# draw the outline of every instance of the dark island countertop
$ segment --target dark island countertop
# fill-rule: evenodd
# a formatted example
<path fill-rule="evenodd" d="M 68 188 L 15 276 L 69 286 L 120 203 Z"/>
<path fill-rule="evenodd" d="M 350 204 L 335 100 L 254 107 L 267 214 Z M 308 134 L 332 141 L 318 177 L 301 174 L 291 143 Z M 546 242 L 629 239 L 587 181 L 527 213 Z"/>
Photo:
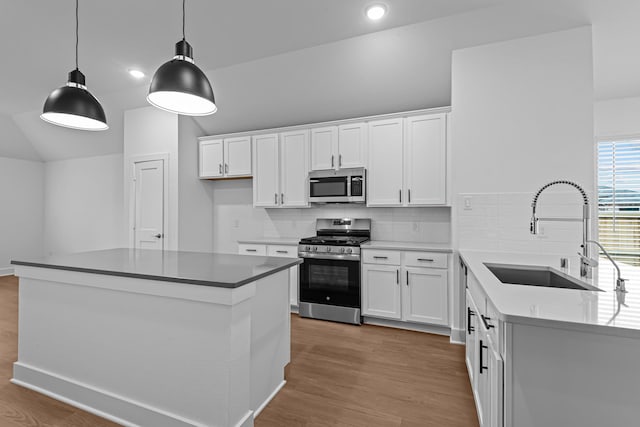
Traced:
<path fill-rule="evenodd" d="M 65 255 L 58 255 L 26 260 L 11 260 L 13 265 L 54 269 L 97 274 L 207 286 L 230 288 L 235 288 L 302 263 L 302 259 L 197 252 L 118 248 Z"/>

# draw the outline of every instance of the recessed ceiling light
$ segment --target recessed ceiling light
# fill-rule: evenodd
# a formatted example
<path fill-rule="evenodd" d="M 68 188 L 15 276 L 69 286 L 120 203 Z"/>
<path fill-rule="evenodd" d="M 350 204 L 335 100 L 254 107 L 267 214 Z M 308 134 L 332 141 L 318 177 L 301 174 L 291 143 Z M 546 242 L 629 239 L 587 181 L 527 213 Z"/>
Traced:
<path fill-rule="evenodd" d="M 367 8 L 366 13 L 367 17 L 372 20 L 378 20 L 382 18 L 386 13 L 386 8 L 384 5 L 380 4 L 376 4 L 371 6 Z"/>
<path fill-rule="evenodd" d="M 135 69 L 129 69 L 128 71 L 131 76 L 137 79 L 141 79 L 141 78 L 145 77 L 145 75 L 142 71 Z"/>

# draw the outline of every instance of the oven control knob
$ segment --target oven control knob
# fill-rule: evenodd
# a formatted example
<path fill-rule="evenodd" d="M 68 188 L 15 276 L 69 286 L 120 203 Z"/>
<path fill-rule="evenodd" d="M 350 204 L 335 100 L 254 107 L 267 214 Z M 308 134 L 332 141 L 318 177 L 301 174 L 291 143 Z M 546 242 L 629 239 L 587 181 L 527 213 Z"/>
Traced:
<path fill-rule="evenodd" d="M 340 247 L 340 252 L 343 253 L 347 252 L 346 251 L 346 248 L 342 247 L 341 249 Z"/>
<path fill-rule="evenodd" d="M 313 248 L 313 252 L 317 252 L 318 248 L 319 247 L 315 246 Z"/>
<path fill-rule="evenodd" d="M 305 246 L 304 249 L 304 251 L 308 252 L 309 250 L 310 252 L 310 246 Z"/>
<path fill-rule="evenodd" d="M 352 248 L 345 248 L 345 252 L 349 254 L 352 253 L 353 249 L 352 251 Z"/>
<path fill-rule="evenodd" d="M 331 252 L 331 247 L 327 247 L 326 250 L 327 253 Z"/>

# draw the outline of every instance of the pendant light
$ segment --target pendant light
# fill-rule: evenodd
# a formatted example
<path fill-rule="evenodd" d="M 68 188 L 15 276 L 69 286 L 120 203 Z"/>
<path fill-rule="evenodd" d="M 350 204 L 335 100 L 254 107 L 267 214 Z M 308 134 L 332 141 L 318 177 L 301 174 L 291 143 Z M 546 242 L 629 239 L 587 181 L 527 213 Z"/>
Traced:
<path fill-rule="evenodd" d="M 83 130 L 98 131 L 108 129 L 105 113 L 100 103 L 86 88 L 84 75 L 78 68 L 78 0 L 76 0 L 76 48 L 75 52 L 76 68 L 68 73 L 68 81 L 66 85 L 53 91 L 46 100 L 40 117 L 47 122 L 64 127 Z"/>
<path fill-rule="evenodd" d="M 175 55 L 173 59 L 160 66 L 153 77 L 147 98 L 149 103 L 163 110 L 184 115 L 197 116 L 209 115 L 215 113 L 217 109 L 211 84 L 204 73 L 194 64 L 192 48 L 185 38 L 185 0 L 183 0 L 183 17 L 182 26 L 183 38 L 175 45 Z"/>

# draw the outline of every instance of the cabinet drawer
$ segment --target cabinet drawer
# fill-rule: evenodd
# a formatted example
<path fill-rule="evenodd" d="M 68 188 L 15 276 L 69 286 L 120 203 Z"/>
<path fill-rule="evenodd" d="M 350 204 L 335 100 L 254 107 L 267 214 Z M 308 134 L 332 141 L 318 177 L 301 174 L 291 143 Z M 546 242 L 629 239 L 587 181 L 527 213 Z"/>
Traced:
<path fill-rule="evenodd" d="M 467 287 L 469 292 L 472 297 L 475 304 L 478 312 L 478 316 L 482 315 L 486 315 L 486 298 L 484 293 L 480 285 L 475 277 L 469 269 L 467 277 Z"/>
<path fill-rule="evenodd" d="M 364 263 L 373 264 L 400 265 L 400 258 L 401 253 L 398 251 L 376 250 L 371 250 L 367 249 L 367 250 L 362 251 L 362 259 Z"/>
<path fill-rule="evenodd" d="M 447 268 L 448 255 L 444 253 L 421 252 L 407 251 L 405 254 L 405 265 L 413 267 L 422 267 L 443 268 Z"/>
<path fill-rule="evenodd" d="M 493 327 L 489 327 L 488 331 L 491 338 L 497 347 L 498 351 L 501 347 L 500 332 L 501 327 L 497 311 L 488 299 L 486 302 L 486 313 L 485 318 L 487 325 L 491 325 Z"/>
<path fill-rule="evenodd" d="M 280 257 L 297 258 L 297 246 L 279 245 L 267 245 L 267 256 Z"/>
<path fill-rule="evenodd" d="M 255 255 L 266 256 L 266 245 L 262 245 L 256 244 L 258 245 L 250 244 L 239 244 L 239 254 L 250 255 Z"/>

